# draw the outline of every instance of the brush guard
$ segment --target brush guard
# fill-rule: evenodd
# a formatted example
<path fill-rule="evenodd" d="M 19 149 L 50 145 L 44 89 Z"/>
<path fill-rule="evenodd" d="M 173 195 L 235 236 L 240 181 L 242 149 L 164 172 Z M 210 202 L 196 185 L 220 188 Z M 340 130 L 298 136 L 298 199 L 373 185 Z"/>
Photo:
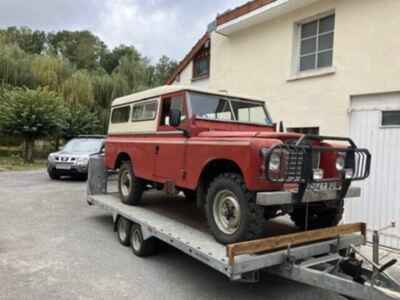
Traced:
<path fill-rule="evenodd" d="M 266 176 L 269 181 L 280 184 L 298 184 L 297 198 L 301 200 L 307 190 L 317 190 L 328 185 L 334 188 L 340 189 L 340 197 L 343 198 L 347 193 L 352 181 L 364 180 L 368 177 L 370 172 L 371 156 L 368 150 L 357 148 L 356 144 L 349 138 L 305 135 L 293 144 L 279 144 L 273 147 L 266 153 L 265 160 Z M 322 154 L 327 152 L 341 153 L 346 155 L 344 170 L 351 169 L 354 171 L 350 177 L 345 175 L 345 171 L 338 172 L 338 177 L 332 178 L 326 178 L 319 180 L 314 180 L 313 175 L 315 159 Z M 311 145 L 308 141 L 339 141 L 348 143 L 348 148 L 341 148 Z M 270 170 L 269 166 L 272 156 L 279 156 L 281 162 L 278 170 Z"/>

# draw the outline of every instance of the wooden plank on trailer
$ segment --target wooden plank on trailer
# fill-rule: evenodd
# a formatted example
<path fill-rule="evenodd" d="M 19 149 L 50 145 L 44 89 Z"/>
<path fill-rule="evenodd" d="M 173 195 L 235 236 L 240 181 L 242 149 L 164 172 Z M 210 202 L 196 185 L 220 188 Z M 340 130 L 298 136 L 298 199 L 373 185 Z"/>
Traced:
<path fill-rule="evenodd" d="M 233 266 L 234 262 L 235 256 L 247 254 L 253 254 L 281 249 L 290 246 L 297 246 L 303 244 L 309 243 L 337 237 L 341 235 L 351 234 L 357 232 L 361 232 L 365 237 L 366 227 L 366 223 L 356 223 L 354 224 L 348 224 L 322 229 L 315 230 L 273 237 L 228 245 L 226 247 L 229 264 Z"/>

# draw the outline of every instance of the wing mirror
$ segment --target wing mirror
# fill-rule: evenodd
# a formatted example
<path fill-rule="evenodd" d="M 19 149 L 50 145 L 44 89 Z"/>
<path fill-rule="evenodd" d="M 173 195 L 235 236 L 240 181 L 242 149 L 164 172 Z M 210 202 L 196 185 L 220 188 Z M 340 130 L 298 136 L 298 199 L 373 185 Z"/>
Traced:
<path fill-rule="evenodd" d="M 178 127 L 180 125 L 181 121 L 181 111 L 176 109 L 171 109 L 169 113 L 169 120 L 170 126 L 174 127 Z"/>

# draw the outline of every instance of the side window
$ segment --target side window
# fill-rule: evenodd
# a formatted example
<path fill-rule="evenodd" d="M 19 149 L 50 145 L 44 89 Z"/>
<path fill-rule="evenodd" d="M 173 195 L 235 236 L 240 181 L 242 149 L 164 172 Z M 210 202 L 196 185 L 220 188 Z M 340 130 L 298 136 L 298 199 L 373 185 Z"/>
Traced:
<path fill-rule="evenodd" d="M 184 122 L 186 119 L 186 112 L 184 108 L 184 99 L 183 95 L 178 95 L 180 96 L 175 96 L 168 98 L 163 98 L 162 101 L 162 106 L 160 122 L 160 126 L 168 126 L 170 125 L 169 120 L 170 111 L 173 109 L 180 110 L 181 112 L 181 122 Z"/>
<path fill-rule="evenodd" d="M 125 123 L 129 121 L 130 113 L 130 106 L 125 106 L 123 107 L 115 108 L 112 110 L 111 121 L 112 124 Z"/>
<path fill-rule="evenodd" d="M 141 103 L 135 104 L 133 105 L 132 114 L 132 121 L 136 122 L 137 121 L 146 121 L 153 120 L 156 118 L 157 110 L 158 104 L 157 106 L 157 101 L 152 101 L 150 102 Z"/>

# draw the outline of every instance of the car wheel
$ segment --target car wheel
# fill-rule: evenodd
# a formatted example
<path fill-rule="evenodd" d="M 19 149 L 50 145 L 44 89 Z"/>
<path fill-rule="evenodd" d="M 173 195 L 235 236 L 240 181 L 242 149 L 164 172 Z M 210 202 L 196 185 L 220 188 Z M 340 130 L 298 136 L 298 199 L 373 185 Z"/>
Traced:
<path fill-rule="evenodd" d="M 132 222 L 121 216 L 118 218 L 117 225 L 117 233 L 118 239 L 121 244 L 125 246 L 129 246 L 130 244 L 130 236 L 131 232 Z"/>
<path fill-rule="evenodd" d="M 146 257 L 151 256 L 157 253 L 159 245 L 159 241 L 155 238 L 153 237 L 146 240 L 143 239 L 143 236 L 142 231 L 140 225 L 136 224 L 133 224 L 131 228 L 130 241 L 131 246 L 133 253 L 137 256 L 142 257 Z"/>
<path fill-rule="evenodd" d="M 57 172 L 55 168 L 48 168 L 48 173 L 49 177 L 53 180 L 58 180 L 60 179 L 60 175 Z"/>
<path fill-rule="evenodd" d="M 132 166 L 130 161 L 124 161 L 119 171 L 118 187 L 121 200 L 124 204 L 133 205 L 137 205 L 141 202 L 142 195 L 145 189 L 145 185 L 139 178 L 135 177 Z"/>
<path fill-rule="evenodd" d="M 307 209 L 304 206 L 296 208 L 294 210 L 290 215 L 291 219 L 295 224 L 299 228 L 303 230 L 310 229 L 310 230 L 330 227 L 338 225 L 342 219 L 344 211 L 344 201 L 340 199 L 336 208 L 327 208 L 323 206 L 313 207 L 309 207 L 307 213 Z"/>
<path fill-rule="evenodd" d="M 242 177 L 238 174 L 231 173 L 227 173 L 219 176 L 213 180 L 208 190 L 206 200 L 206 212 L 208 224 L 213 235 L 219 243 L 228 244 L 248 240 L 252 240 L 261 236 L 264 231 L 265 220 L 263 208 L 257 205 L 255 199 L 255 193 L 248 191 Z"/>

